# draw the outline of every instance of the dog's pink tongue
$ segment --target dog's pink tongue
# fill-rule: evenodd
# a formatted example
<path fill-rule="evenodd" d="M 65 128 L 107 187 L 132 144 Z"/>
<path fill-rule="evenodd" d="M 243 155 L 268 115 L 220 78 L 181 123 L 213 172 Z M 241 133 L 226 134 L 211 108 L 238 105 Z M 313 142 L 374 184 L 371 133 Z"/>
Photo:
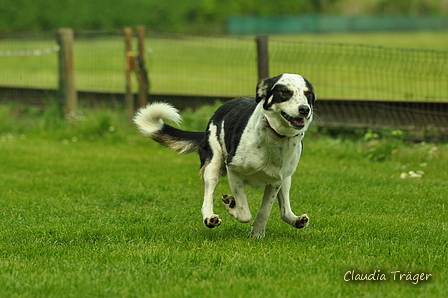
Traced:
<path fill-rule="evenodd" d="M 303 118 L 294 118 L 294 123 L 298 125 L 304 125 L 304 123 L 305 123 Z"/>

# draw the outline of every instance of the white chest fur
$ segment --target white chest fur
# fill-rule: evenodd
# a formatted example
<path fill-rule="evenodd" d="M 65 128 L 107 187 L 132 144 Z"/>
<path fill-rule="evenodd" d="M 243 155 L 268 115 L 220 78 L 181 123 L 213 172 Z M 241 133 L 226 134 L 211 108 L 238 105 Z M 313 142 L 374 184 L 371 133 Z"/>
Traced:
<path fill-rule="evenodd" d="M 279 183 L 294 173 L 300 158 L 302 147 L 301 141 L 304 134 L 294 137 L 279 138 L 267 125 L 263 115 L 256 111 L 251 117 L 243 133 L 234 157 L 232 158 L 231 163 L 227 165 L 231 170 L 237 172 L 246 183 L 253 186 L 264 186 L 268 184 Z"/>

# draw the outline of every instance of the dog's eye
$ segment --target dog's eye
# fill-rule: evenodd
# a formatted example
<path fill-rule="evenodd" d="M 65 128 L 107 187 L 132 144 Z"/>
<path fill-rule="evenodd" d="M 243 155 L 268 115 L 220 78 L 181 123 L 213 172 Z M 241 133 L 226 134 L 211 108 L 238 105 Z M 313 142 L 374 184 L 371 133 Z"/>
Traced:
<path fill-rule="evenodd" d="M 312 96 L 312 92 L 310 91 L 304 91 L 304 95 L 308 98 L 311 98 Z"/>
<path fill-rule="evenodd" d="M 292 91 L 290 90 L 285 89 L 287 90 L 283 90 L 282 89 L 281 94 L 285 96 L 292 95 Z"/>

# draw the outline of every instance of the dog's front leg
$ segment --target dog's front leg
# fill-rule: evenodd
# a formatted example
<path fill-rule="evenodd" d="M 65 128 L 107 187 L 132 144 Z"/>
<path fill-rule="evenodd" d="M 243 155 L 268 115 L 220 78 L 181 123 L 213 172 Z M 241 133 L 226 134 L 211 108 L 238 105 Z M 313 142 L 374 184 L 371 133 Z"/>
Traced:
<path fill-rule="evenodd" d="M 300 216 L 296 216 L 293 212 L 291 208 L 289 195 L 291 184 L 291 177 L 288 177 L 283 183 L 281 188 L 278 194 L 278 199 L 280 207 L 281 215 L 282 220 L 287 223 L 297 228 L 303 228 L 307 226 L 309 221 L 308 215 L 304 214 Z"/>
<path fill-rule="evenodd" d="M 245 185 L 243 179 L 235 172 L 227 168 L 228 178 L 229 184 L 233 195 L 223 195 L 222 199 L 226 209 L 233 216 L 239 221 L 245 223 L 249 222 L 252 218 L 249 207 L 246 194 Z"/>
<path fill-rule="evenodd" d="M 273 204 L 281 186 L 281 184 L 277 185 L 266 185 L 263 197 L 262 204 L 252 225 L 252 229 L 250 237 L 261 238 L 265 236 L 265 230 L 266 226 Z"/>

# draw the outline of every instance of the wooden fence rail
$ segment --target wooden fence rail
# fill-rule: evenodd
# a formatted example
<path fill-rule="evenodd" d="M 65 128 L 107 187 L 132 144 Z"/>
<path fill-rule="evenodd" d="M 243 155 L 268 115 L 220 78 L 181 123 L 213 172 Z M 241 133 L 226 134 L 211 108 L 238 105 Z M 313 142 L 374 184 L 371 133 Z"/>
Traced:
<path fill-rule="evenodd" d="M 386 101 L 330 99 L 320 98 L 316 101 L 315 114 L 315 124 L 321 127 L 342 128 L 387 129 L 398 129 L 416 132 L 424 140 L 427 135 L 438 139 L 448 139 L 448 102 L 408 101 Z M 6 88 L 0 88 L 0 103 L 12 102 L 43 107 L 46 100 L 57 96 L 57 90 Z M 217 98 L 213 96 L 183 95 L 151 94 L 151 100 L 156 101 L 169 102 L 181 110 L 188 108 L 196 109 L 205 104 L 212 104 L 218 100 L 226 101 L 232 98 L 225 97 Z M 85 106 L 105 105 L 113 107 L 125 107 L 125 93 L 88 92 L 78 91 L 80 105 Z M 133 94 L 132 101 L 137 105 L 138 97 Z M 33 94 L 24 98 L 23 94 Z"/>

